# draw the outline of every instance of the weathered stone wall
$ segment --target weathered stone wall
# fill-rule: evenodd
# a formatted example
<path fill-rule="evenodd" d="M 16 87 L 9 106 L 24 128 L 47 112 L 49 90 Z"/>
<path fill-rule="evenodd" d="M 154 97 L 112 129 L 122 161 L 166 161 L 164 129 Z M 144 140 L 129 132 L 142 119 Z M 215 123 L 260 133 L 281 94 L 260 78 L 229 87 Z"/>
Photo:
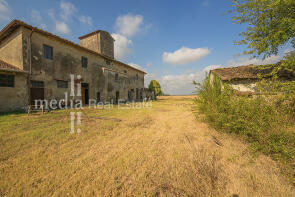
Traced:
<path fill-rule="evenodd" d="M 0 59 L 6 62 L 18 67 L 18 68 L 23 69 L 23 64 L 22 45 L 22 35 L 20 27 L 19 29 L 14 32 L 5 40 L 0 44 Z"/>
<path fill-rule="evenodd" d="M 117 91 L 119 91 L 119 99 L 128 100 L 128 92 L 132 92 L 132 99 L 136 99 L 136 90 L 141 91 L 144 87 L 144 74 L 119 62 L 106 59 L 98 55 L 88 52 L 87 50 L 72 46 L 47 36 L 34 32 L 31 37 L 32 47 L 32 71 L 31 80 L 39 81 L 43 81 L 45 86 L 44 91 L 44 98 L 48 100 L 55 99 L 59 100 L 65 98 L 64 92 L 70 93 L 70 74 L 78 75 L 82 75 L 82 83 L 89 83 L 89 99 L 97 99 L 97 93 L 99 92 L 101 97 L 101 101 L 108 101 L 115 100 Z M 22 27 L 17 30 L 6 40 L 0 46 L 0 58 L 26 71 L 30 71 L 30 44 L 29 39 L 31 31 Z M 27 78 L 26 74 L 22 73 L 15 73 L 15 88 L 0 87 L 1 92 L 0 97 L 0 111 L 10 111 L 20 109 L 27 105 L 29 100 Z M 43 57 L 43 43 L 53 47 L 53 61 Z M 68 81 L 68 88 L 57 88 L 57 80 Z M 88 65 L 86 69 L 82 67 L 81 56 L 88 58 Z M 116 74 L 118 74 L 118 78 L 116 80 Z M 79 99 L 82 97 L 77 97 L 74 99 Z"/>
<path fill-rule="evenodd" d="M 99 34 L 94 34 L 96 35 L 89 36 L 80 40 L 80 45 L 84 47 L 94 51 L 100 53 L 101 49 L 100 48 L 100 44 L 99 46 L 100 39 L 98 35 Z"/>
<path fill-rule="evenodd" d="M 13 111 L 19 110 L 22 109 L 27 106 L 28 102 L 27 80 L 27 75 L 23 73 L 6 72 L 2 71 L 1 70 L 0 74 L 5 74 L 14 75 L 14 79 L 15 79 L 14 83 L 14 87 L 0 87 L 0 112 Z"/>
<path fill-rule="evenodd" d="M 247 92 L 252 93 L 256 92 L 256 86 L 257 80 L 253 79 L 241 79 L 241 80 L 223 81 L 223 83 L 225 83 L 231 86 L 233 89 L 238 91 L 242 93 L 245 92 L 245 93 Z M 211 71 L 210 75 L 211 83 L 213 80 L 215 76 L 216 78 L 215 73 L 214 75 Z M 223 89 L 223 84 L 222 87 Z"/>
<path fill-rule="evenodd" d="M 256 81 L 254 80 L 249 79 L 247 80 L 242 80 L 234 81 L 230 82 L 230 84 L 234 90 L 236 90 L 240 92 L 250 92 L 254 93 L 256 90 Z"/>
<path fill-rule="evenodd" d="M 99 33 L 100 41 L 99 39 L 100 47 L 100 53 L 109 57 L 114 58 L 114 41 L 112 37 L 108 32 L 102 31 Z"/>
<path fill-rule="evenodd" d="M 84 47 L 97 52 L 113 59 L 114 59 L 114 41 L 112 37 L 109 33 L 104 31 L 100 31 L 87 37 L 80 39 L 80 45 Z"/>
<path fill-rule="evenodd" d="M 82 77 L 82 83 L 89 83 L 89 99 L 97 99 L 97 93 L 100 92 L 102 102 L 103 101 L 109 101 L 115 98 L 117 90 L 119 93 L 120 99 L 128 100 L 128 90 L 132 89 L 136 90 L 136 88 L 140 89 L 144 87 L 144 77 L 143 73 L 136 70 L 113 61 L 107 61 L 104 58 L 79 48 L 65 44 L 64 43 L 38 33 L 33 33 L 32 38 L 32 80 L 44 81 L 45 85 L 45 99 L 64 99 L 64 92 L 70 92 L 70 74 L 81 75 Z M 45 44 L 53 47 L 53 60 L 43 58 L 43 44 Z M 57 80 L 61 80 L 68 81 L 68 89 L 62 88 L 57 88 Z M 81 62 L 81 56 L 88 58 L 88 67 L 83 69 Z M 30 31 L 25 29 L 24 31 L 23 42 L 27 42 Z M 114 79 L 117 72 L 118 74 L 118 80 Z M 138 74 L 138 81 L 136 78 L 136 74 Z M 106 63 L 110 62 L 110 65 Z"/>

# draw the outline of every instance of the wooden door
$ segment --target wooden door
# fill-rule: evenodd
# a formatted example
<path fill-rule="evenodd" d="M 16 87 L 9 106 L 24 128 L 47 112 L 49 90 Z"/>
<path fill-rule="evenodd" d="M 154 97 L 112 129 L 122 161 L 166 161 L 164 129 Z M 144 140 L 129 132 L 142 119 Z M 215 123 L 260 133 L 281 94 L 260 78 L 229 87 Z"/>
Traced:
<path fill-rule="evenodd" d="M 35 105 L 35 100 L 44 100 L 44 88 L 31 88 L 30 91 L 30 96 L 31 102 L 30 100 L 31 105 Z"/>

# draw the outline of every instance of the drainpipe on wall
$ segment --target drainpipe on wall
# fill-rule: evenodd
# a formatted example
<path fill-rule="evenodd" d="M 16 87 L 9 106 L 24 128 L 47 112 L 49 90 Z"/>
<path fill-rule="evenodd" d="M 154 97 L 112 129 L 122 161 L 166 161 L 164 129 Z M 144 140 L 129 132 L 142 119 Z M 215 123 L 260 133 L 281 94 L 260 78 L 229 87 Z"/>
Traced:
<path fill-rule="evenodd" d="M 29 72 L 27 81 L 28 87 L 28 105 L 32 104 L 30 103 L 31 101 L 31 89 L 30 91 L 31 83 L 32 67 L 32 43 L 31 41 L 32 35 L 34 31 L 34 29 L 31 29 L 31 32 L 29 36 L 29 51 L 28 49 L 29 53 Z"/>

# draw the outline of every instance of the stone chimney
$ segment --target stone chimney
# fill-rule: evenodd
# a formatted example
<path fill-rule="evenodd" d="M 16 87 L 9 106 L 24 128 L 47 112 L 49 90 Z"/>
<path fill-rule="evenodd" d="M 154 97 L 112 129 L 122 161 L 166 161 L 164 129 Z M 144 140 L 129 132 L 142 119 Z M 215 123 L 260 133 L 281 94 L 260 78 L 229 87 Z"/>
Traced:
<path fill-rule="evenodd" d="M 98 31 L 93 32 L 83 36 L 79 37 L 80 41 L 80 45 L 84 47 L 99 53 L 111 58 L 114 59 L 114 40 L 112 36 L 107 32 L 102 30 L 98 30 Z"/>

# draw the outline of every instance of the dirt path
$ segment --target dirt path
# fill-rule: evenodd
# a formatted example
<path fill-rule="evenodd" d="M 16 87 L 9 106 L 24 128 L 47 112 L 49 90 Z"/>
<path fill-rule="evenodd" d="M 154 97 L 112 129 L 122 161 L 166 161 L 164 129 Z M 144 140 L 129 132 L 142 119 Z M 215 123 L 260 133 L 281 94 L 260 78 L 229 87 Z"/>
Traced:
<path fill-rule="evenodd" d="M 291 185 L 281 176 L 278 168 L 272 160 L 264 156 L 253 157 L 245 144 L 229 136 L 218 133 L 197 119 L 193 113 L 191 97 L 161 97 L 151 108 L 123 110 L 114 109 L 110 110 L 84 110 L 80 134 L 69 134 L 68 111 L 58 111 L 51 114 L 31 116 L 20 115 L 0 117 L 0 196 L 223 196 L 230 196 L 237 193 L 240 197 L 248 196 L 292 196 Z M 102 118 L 88 118 L 90 117 L 104 117 Z"/>

